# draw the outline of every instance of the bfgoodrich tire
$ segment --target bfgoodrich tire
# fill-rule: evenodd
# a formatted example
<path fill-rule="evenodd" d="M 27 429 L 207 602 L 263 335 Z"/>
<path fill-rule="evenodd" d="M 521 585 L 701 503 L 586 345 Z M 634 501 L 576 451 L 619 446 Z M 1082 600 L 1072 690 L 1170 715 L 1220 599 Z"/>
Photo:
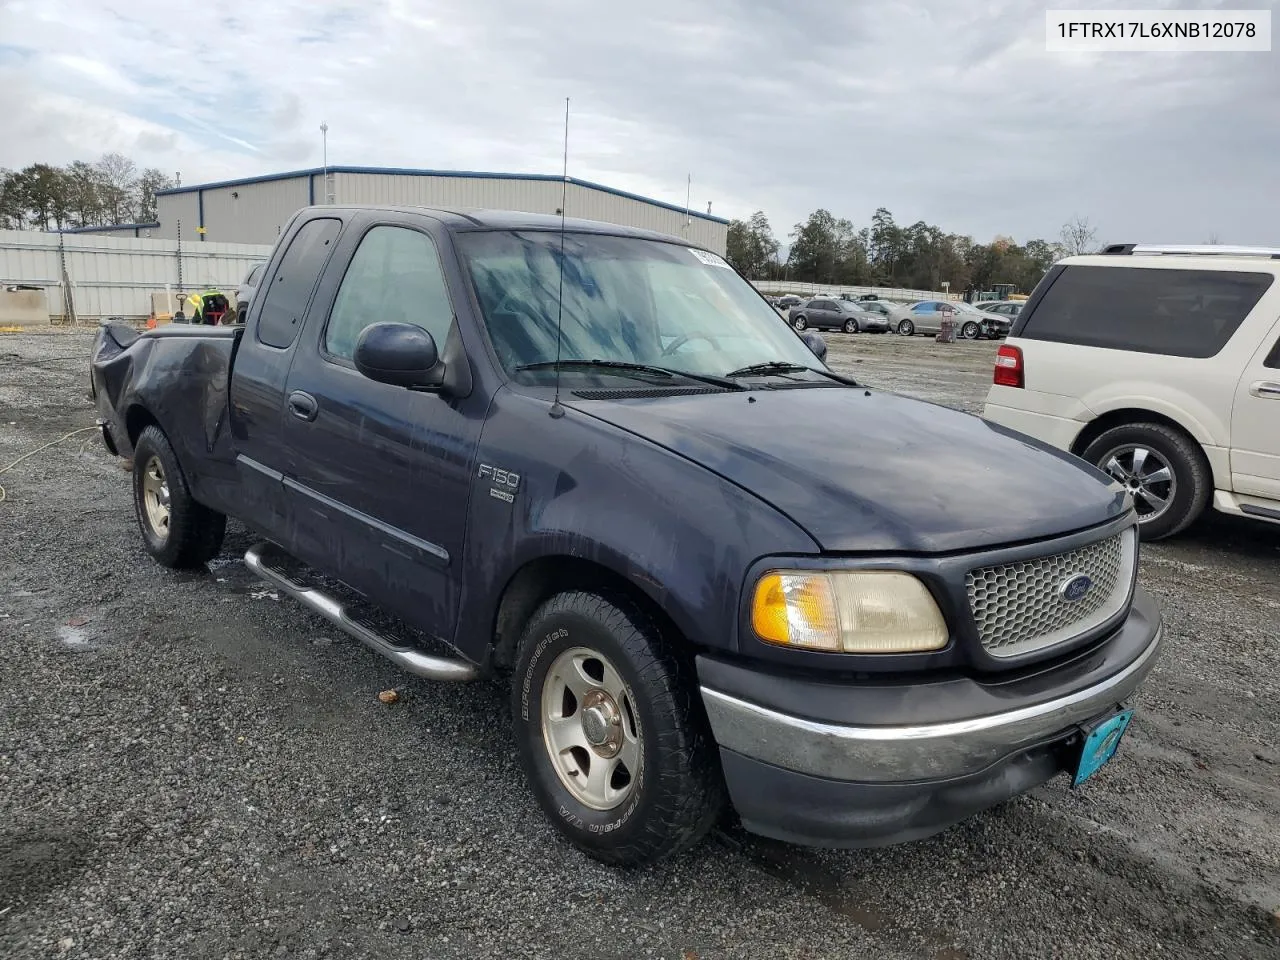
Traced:
<path fill-rule="evenodd" d="M 692 672 L 671 650 L 671 643 L 649 616 L 626 599 L 583 592 L 565 592 L 546 601 L 527 623 L 517 656 L 512 688 L 514 728 L 521 761 L 532 789 L 545 814 L 568 840 L 593 858 L 616 866 L 645 865 L 696 844 L 711 827 L 725 802 L 716 746 L 711 738 Z"/>
<path fill-rule="evenodd" d="M 145 548 L 158 563 L 171 568 L 187 568 L 200 566 L 218 554 L 224 538 L 226 517 L 197 502 L 191 495 L 184 475 L 173 449 L 162 431 L 153 425 L 144 429 L 134 448 L 133 489 L 136 515 Z"/>
<path fill-rule="evenodd" d="M 1146 542 L 1178 534 L 1198 518 L 1207 504 L 1213 488 L 1210 468 L 1197 443 L 1181 431 L 1163 424 L 1143 422 L 1114 427 L 1105 431 L 1088 445 L 1081 456 L 1126 485 L 1132 493 L 1139 516 L 1139 537 Z"/>

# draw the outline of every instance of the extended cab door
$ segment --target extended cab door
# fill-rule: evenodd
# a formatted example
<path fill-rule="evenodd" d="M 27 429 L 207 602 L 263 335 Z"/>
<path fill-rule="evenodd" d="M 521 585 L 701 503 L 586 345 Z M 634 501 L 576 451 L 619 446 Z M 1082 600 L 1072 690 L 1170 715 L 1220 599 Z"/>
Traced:
<path fill-rule="evenodd" d="M 1271 330 L 1250 361 L 1238 383 L 1231 419 L 1231 448 L 1230 457 L 1233 490 L 1238 494 L 1268 498 L 1280 501 L 1280 323 Z"/>
<path fill-rule="evenodd" d="M 285 547 L 291 547 L 282 479 L 287 464 L 281 433 L 286 381 L 307 308 L 329 256 L 333 253 L 343 223 L 339 218 L 326 216 L 303 221 L 292 226 L 263 272 L 245 332 L 234 357 L 229 393 L 231 431 L 237 453 L 238 480 L 241 499 L 236 512 L 242 520 Z"/>
<path fill-rule="evenodd" d="M 324 281 L 288 377 L 283 435 L 291 462 L 284 481 L 294 519 L 296 552 L 301 559 L 338 578 L 425 631 L 448 641 L 453 634 L 471 463 L 483 421 L 447 397 L 377 382 L 358 373 L 351 359 L 358 336 L 367 325 L 382 321 L 413 323 L 429 331 L 442 353 L 456 321 L 437 246 L 426 218 L 369 213 L 353 219 Z"/>

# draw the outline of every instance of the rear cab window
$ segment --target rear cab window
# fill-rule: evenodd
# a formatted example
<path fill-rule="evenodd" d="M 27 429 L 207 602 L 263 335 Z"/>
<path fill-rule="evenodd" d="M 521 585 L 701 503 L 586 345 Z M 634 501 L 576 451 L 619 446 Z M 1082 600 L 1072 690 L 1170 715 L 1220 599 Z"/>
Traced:
<path fill-rule="evenodd" d="M 1274 281 L 1271 273 L 1255 272 L 1067 265 L 1032 310 L 1022 310 L 1021 338 L 1154 354 L 1202 359 L 1212 357 L 1223 348 Z"/>
<path fill-rule="evenodd" d="M 261 293 L 263 299 L 258 319 L 257 338 L 262 344 L 285 350 L 292 345 L 301 327 L 305 311 L 342 225 L 337 218 L 317 218 L 306 223 L 296 233 Z"/>

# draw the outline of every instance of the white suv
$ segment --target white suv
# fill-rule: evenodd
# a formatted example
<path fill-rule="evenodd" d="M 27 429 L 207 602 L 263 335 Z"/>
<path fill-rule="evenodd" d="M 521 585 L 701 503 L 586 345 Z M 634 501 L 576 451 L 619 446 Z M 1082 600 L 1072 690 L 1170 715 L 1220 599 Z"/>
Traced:
<path fill-rule="evenodd" d="M 1102 254 L 1067 258 L 1050 269 L 1024 307 L 998 357 L 983 417 L 1080 456 L 1112 475 L 1133 493 L 1144 540 L 1157 539 L 1182 531 L 1211 503 L 1219 511 L 1280 523 L 1280 265 L 1280 250 L 1232 247 L 1152 247 L 1129 244 L 1107 247 Z"/>

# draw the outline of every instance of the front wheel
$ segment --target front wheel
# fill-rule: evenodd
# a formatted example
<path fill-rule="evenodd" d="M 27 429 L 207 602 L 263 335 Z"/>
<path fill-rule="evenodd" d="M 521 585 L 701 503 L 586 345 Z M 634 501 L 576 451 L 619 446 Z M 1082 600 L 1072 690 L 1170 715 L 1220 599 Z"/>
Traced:
<path fill-rule="evenodd" d="M 846 334 L 855 334 L 859 332 L 859 326 L 856 320 L 852 319 L 844 321 L 843 329 Z"/>
<path fill-rule="evenodd" d="M 1139 523 L 1139 533 L 1143 540 L 1156 540 L 1179 533 L 1197 519 L 1207 504 L 1212 492 L 1212 481 L 1208 464 L 1195 441 L 1180 431 L 1159 423 L 1136 423 L 1111 428 L 1100 435 L 1083 451 L 1083 458 L 1094 464 L 1123 485 L 1132 496 Z"/>
<path fill-rule="evenodd" d="M 805 316 L 796 316 L 791 322 L 793 327 L 798 331 L 802 331 L 806 329 L 808 325 Z"/>
<path fill-rule="evenodd" d="M 226 516 L 198 502 L 192 497 L 177 457 L 165 435 L 156 425 L 144 429 L 135 445 L 133 477 L 133 489 L 137 519 L 146 549 L 156 561 L 165 566 L 175 568 L 197 567 L 218 555 L 225 533 Z"/>
<path fill-rule="evenodd" d="M 543 812 L 566 838 L 594 859 L 620 866 L 644 865 L 694 845 L 708 832 L 725 803 L 716 749 L 703 714 L 695 679 L 651 618 L 628 601 L 584 592 L 565 592 L 545 602 L 527 624 L 518 653 L 512 691 L 515 734 L 523 768 Z"/>
<path fill-rule="evenodd" d="M 962 336 L 966 339 L 977 340 L 980 334 L 980 327 L 978 323 L 974 321 L 967 321 L 962 328 Z"/>
<path fill-rule="evenodd" d="M 914 334 L 915 330 L 913 322 L 909 320 L 905 319 L 899 322 L 897 326 L 897 331 L 899 335 L 910 337 Z"/>

